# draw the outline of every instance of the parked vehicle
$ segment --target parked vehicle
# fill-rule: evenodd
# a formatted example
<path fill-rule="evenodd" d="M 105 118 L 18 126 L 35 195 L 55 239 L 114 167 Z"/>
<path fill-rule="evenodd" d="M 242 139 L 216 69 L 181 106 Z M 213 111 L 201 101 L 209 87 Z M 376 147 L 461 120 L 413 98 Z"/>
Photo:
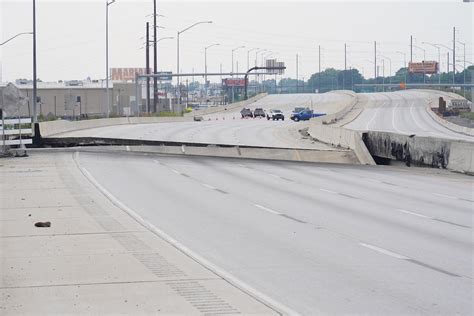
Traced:
<path fill-rule="evenodd" d="M 248 108 L 244 108 L 240 111 L 242 118 L 246 118 L 249 117 L 253 118 L 253 114 L 251 110 Z"/>
<path fill-rule="evenodd" d="M 284 114 L 280 111 L 282 110 L 273 109 L 268 113 L 267 114 L 267 120 L 271 120 L 269 119 L 276 120 L 284 120 Z"/>
<path fill-rule="evenodd" d="M 296 122 L 302 120 L 308 120 L 314 117 L 316 117 L 326 115 L 325 113 L 315 113 L 311 110 L 307 109 L 304 110 L 296 113 L 292 113 L 290 117 L 290 119 L 294 120 Z"/>
<path fill-rule="evenodd" d="M 255 118 L 260 117 L 266 118 L 265 117 L 266 115 L 264 110 L 261 108 L 256 108 L 253 114 Z"/>
<path fill-rule="evenodd" d="M 305 110 L 311 110 L 307 107 L 295 107 L 292 113 L 298 113 Z"/>

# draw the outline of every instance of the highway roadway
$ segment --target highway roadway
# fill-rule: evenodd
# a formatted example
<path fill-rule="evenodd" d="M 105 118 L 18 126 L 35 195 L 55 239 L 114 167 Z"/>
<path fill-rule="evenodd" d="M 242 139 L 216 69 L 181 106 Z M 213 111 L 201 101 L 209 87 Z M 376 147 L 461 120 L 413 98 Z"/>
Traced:
<path fill-rule="evenodd" d="M 332 150 L 331 146 L 305 139 L 301 135 L 298 130 L 308 126 L 308 122 L 294 122 L 289 119 L 292 110 L 296 107 L 313 107 L 316 111 L 330 114 L 339 110 L 350 101 L 350 97 L 342 93 L 328 93 L 324 94 L 302 94 L 280 95 L 269 95 L 248 106 L 253 110 L 260 107 L 266 110 L 279 109 L 285 113 L 285 121 L 268 121 L 264 119 L 241 119 L 240 108 L 210 115 L 204 115 L 204 122 L 186 122 L 112 126 L 71 132 L 59 135 L 65 137 L 82 137 L 87 136 L 154 140 L 164 140 L 184 142 L 196 142 L 220 144 L 264 146 L 271 147 L 306 148 Z M 200 115 L 198 110 L 195 115 Z"/>
<path fill-rule="evenodd" d="M 80 152 L 74 156 L 79 167 L 115 197 L 155 226 L 203 257 L 254 288 L 301 314 L 446 315 L 473 315 L 473 182 L 471 177 L 434 169 L 411 169 L 400 167 L 330 165 L 301 163 L 155 155 L 92 153 Z"/>
<path fill-rule="evenodd" d="M 412 135 L 452 139 L 459 139 L 469 141 L 474 141 L 474 137 L 455 132 L 445 127 L 433 119 L 427 112 L 428 100 L 434 99 L 433 107 L 437 107 L 437 99 L 440 95 L 435 91 L 430 92 L 414 90 L 403 91 L 382 93 L 368 93 L 360 95 L 367 97 L 368 101 L 367 105 L 357 118 L 344 126 L 345 128 L 364 131 L 381 131 L 407 135 Z M 440 93 L 444 97 L 450 97 L 445 93 Z"/>

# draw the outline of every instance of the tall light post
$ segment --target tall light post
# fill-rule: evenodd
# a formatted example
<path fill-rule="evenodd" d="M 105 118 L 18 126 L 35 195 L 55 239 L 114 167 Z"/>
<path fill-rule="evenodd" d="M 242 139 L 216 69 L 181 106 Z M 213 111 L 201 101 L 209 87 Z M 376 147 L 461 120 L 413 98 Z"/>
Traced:
<path fill-rule="evenodd" d="M 441 63 L 441 54 L 439 45 L 427 42 L 422 42 L 422 44 L 431 45 L 429 46 L 435 47 L 438 51 L 438 83 L 440 86 L 441 80 L 441 71 L 440 67 Z M 441 87 L 438 88 L 441 89 Z"/>
<path fill-rule="evenodd" d="M 181 34 L 190 29 L 200 24 L 209 24 L 213 22 L 211 21 L 199 21 L 201 22 L 197 22 L 182 30 L 177 32 L 177 91 L 179 95 L 178 100 L 179 104 L 181 103 L 180 101 L 181 97 L 180 88 L 180 79 L 179 75 L 180 73 L 179 60 L 179 52 L 180 54 L 179 46 L 180 34 Z"/>
<path fill-rule="evenodd" d="M 157 33 L 157 29 L 159 28 L 163 28 L 157 25 L 157 17 L 159 16 L 163 17 L 163 15 L 161 15 L 157 14 L 157 9 L 156 0 L 154 0 L 153 26 L 154 32 L 153 38 L 154 46 L 154 61 L 153 72 L 155 76 L 157 74 L 158 62 L 158 55 L 157 40 L 158 42 Z M 158 81 L 156 76 L 154 77 L 153 78 L 153 88 L 154 94 L 153 111 L 155 112 L 157 111 L 158 91 Z"/>
<path fill-rule="evenodd" d="M 245 48 L 245 46 L 240 46 L 233 49 L 232 48 L 231 55 L 231 63 L 232 63 L 231 68 L 232 78 L 234 75 L 234 51 L 239 50 L 237 49 Z M 234 103 L 234 83 L 232 86 L 231 92 L 232 90 L 232 103 Z"/>
<path fill-rule="evenodd" d="M 218 43 L 214 43 L 216 44 L 212 44 L 204 48 L 205 56 L 205 81 L 206 97 L 207 95 L 208 86 L 207 81 L 207 49 L 211 48 L 212 47 L 221 45 Z"/>
<path fill-rule="evenodd" d="M 33 123 L 37 123 L 37 69 L 36 50 L 36 2 L 37 1 L 33 0 Z"/>
<path fill-rule="evenodd" d="M 391 80 L 392 66 L 392 62 L 391 58 L 388 57 L 381 54 L 378 55 L 388 60 L 389 62 L 389 85 L 391 85 Z"/>
<path fill-rule="evenodd" d="M 234 72 L 234 51 L 239 50 L 237 49 L 245 48 L 245 46 L 240 46 L 238 47 L 237 47 L 233 49 L 232 48 L 231 55 L 231 60 L 232 64 L 231 71 L 233 75 Z"/>
<path fill-rule="evenodd" d="M 256 67 L 258 64 L 258 54 L 263 53 L 267 51 L 267 49 L 257 49 L 255 53 L 255 62 L 254 66 Z M 255 71 L 255 81 L 257 85 L 255 91 L 257 94 L 257 90 L 259 78 L 258 71 Z"/>
<path fill-rule="evenodd" d="M 106 92 L 107 112 L 107 119 L 110 115 L 110 110 L 109 89 L 109 74 L 108 55 L 108 14 L 109 6 L 114 3 L 116 2 L 116 0 L 112 0 L 110 1 L 106 0 Z M 138 105 L 138 100 L 136 100 L 136 101 Z"/>
<path fill-rule="evenodd" d="M 322 46 L 318 45 L 318 93 L 321 93 L 321 47 Z"/>
<path fill-rule="evenodd" d="M 448 51 L 448 55 L 449 55 L 449 51 L 453 52 L 453 49 L 445 45 L 438 43 L 433 43 L 434 45 L 442 47 L 447 49 Z M 453 85 L 455 82 L 455 67 L 453 64 Z M 450 63 L 449 61 L 449 57 L 448 58 L 447 69 L 447 74 L 449 74 L 449 67 Z"/>
<path fill-rule="evenodd" d="M 250 52 L 257 50 L 259 50 L 259 48 L 253 48 L 247 51 L 247 70 L 251 69 L 250 68 L 249 62 L 249 58 Z"/>
<path fill-rule="evenodd" d="M 463 84 L 466 84 L 466 43 L 460 41 L 456 41 L 460 44 L 463 45 L 463 60 L 464 58 L 463 67 Z M 465 98 L 466 93 L 465 89 L 465 85 L 463 88 L 463 94 Z"/>
<path fill-rule="evenodd" d="M 422 50 L 424 55 L 423 56 L 423 64 L 426 60 L 426 50 L 423 48 L 416 45 L 411 45 L 414 47 L 420 50 Z M 426 81 L 426 75 L 424 70 L 423 75 L 423 82 L 425 85 Z"/>
<path fill-rule="evenodd" d="M 404 56 L 404 60 L 405 76 L 405 83 L 407 83 L 407 75 L 408 71 L 406 59 L 406 53 L 399 51 L 397 51 L 395 52 Z"/>
<path fill-rule="evenodd" d="M 147 40 L 146 39 L 145 46 L 147 51 L 146 54 L 147 58 L 146 65 L 146 73 L 149 74 L 149 44 L 152 43 L 152 45 L 156 47 L 160 41 L 164 40 L 173 39 L 175 38 L 173 37 L 166 37 L 158 38 L 155 42 L 154 38 L 153 40 L 149 40 L 147 35 Z M 150 78 L 148 77 L 145 79 L 147 80 L 146 93 L 147 97 L 146 104 L 146 111 L 150 113 Z M 157 112 L 158 92 L 157 88 L 155 92 L 154 90 L 154 111 Z M 153 77 L 153 78 L 158 80 L 157 76 Z M 150 28 L 147 28 L 147 33 L 148 35 L 148 29 Z M 156 72 L 153 73 L 156 75 Z M 147 24 L 148 26 L 148 21 Z"/>

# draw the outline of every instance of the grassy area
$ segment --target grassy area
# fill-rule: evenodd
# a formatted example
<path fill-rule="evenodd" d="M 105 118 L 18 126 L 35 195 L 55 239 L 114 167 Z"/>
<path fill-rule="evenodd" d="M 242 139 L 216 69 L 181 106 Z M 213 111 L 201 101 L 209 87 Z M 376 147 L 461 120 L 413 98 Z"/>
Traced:
<path fill-rule="evenodd" d="M 466 118 L 470 120 L 474 120 L 474 112 L 463 112 L 465 113 L 461 113 L 460 116 L 464 118 Z"/>

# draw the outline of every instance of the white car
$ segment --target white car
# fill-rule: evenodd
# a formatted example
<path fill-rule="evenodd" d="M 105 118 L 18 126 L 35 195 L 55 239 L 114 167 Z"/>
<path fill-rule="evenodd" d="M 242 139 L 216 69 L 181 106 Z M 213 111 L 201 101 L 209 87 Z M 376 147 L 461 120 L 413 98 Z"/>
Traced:
<path fill-rule="evenodd" d="M 273 109 L 268 112 L 267 115 L 267 120 L 271 120 L 269 119 L 276 120 L 284 120 L 284 115 L 281 110 Z"/>

